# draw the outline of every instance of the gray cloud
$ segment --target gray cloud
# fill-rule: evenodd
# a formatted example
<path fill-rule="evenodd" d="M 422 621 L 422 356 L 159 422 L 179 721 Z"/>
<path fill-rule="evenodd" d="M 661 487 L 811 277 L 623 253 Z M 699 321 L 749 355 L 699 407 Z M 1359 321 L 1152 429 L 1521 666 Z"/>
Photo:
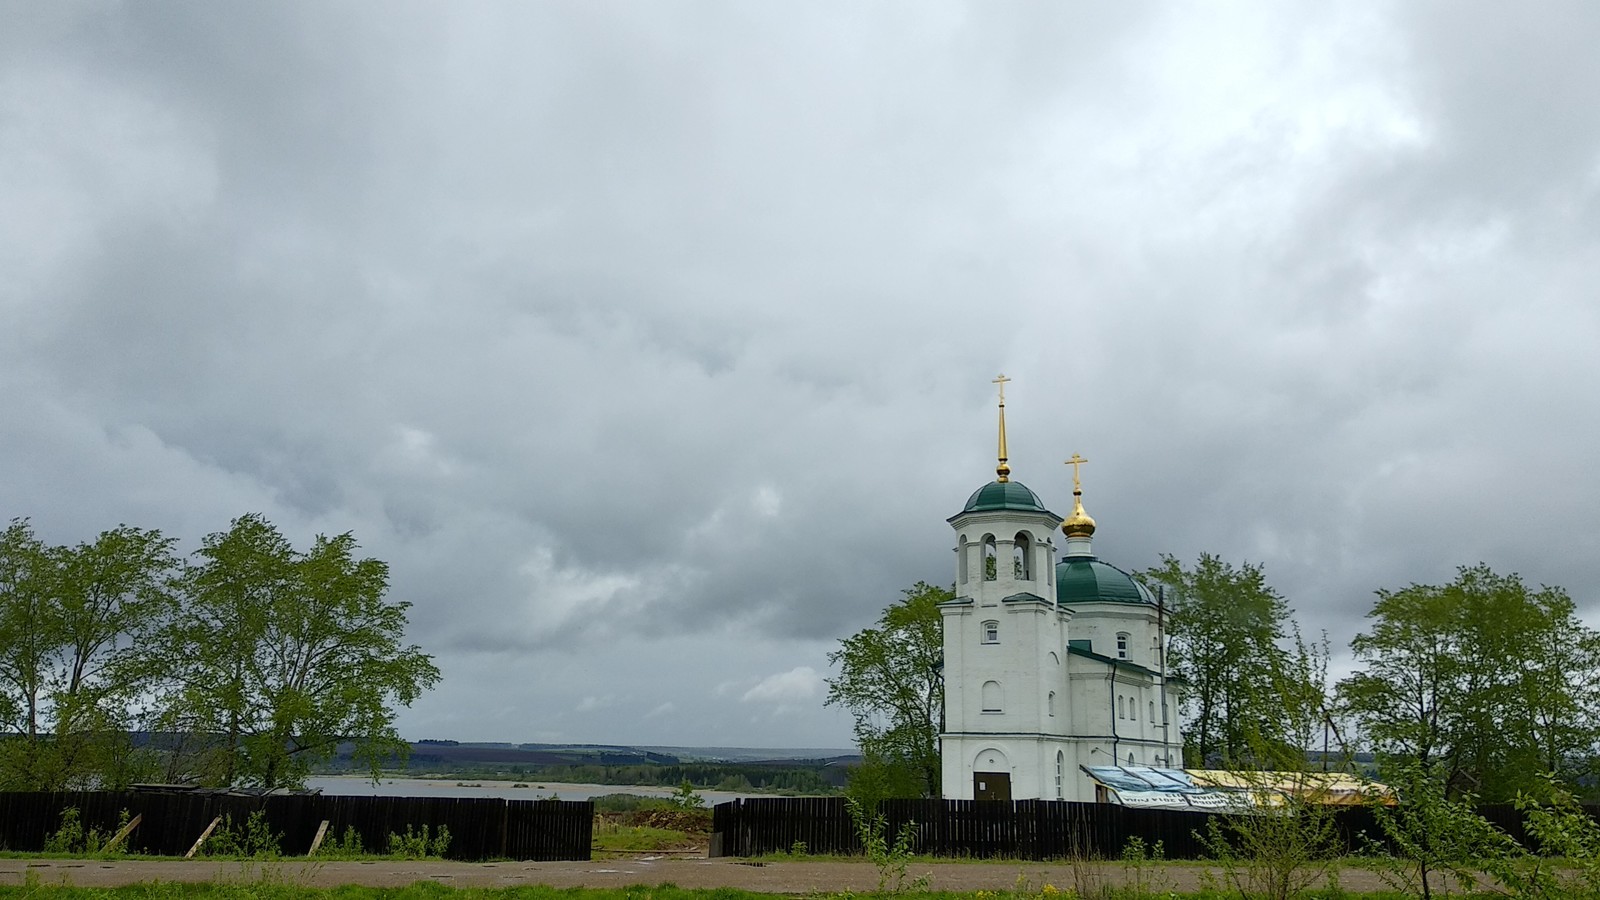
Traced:
<path fill-rule="evenodd" d="M 413 602 L 412 636 L 440 658 L 446 682 L 401 721 L 414 736 L 826 745 L 847 741 L 847 720 L 796 700 L 831 648 L 913 581 L 950 578 L 948 516 L 992 471 L 992 374 L 1011 374 L 1012 466 L 1059 511 L 1071 502 L 1063 457 L 1081 451 L 1100 552 L 1129 569 L 1208 551 L 1264 563 L 1308 628 L 1348 640 L 1377 587 L 1443 579 L 1475 560 L 1568 588 L 1592 611 L 1600 535 L 1587 512 L 1595 413 L 1600 144 L 1595 12 L 1581 3 L 1510 12 L 1487 4 L 1213 11 L 931 4 L 824 7 L 515 5 L 278 5 L 245 11 L 165 4 L 10 7 L 0 20 L 0 311 L 0 497 L 54 541 L 76 541 L 123 520 L 197 540 L 245 511 L 263 511 L 297 540 L 348 530 L 393 567 L 393 596 Z M 739 701 L 767 684 L 781 707 Z"/>

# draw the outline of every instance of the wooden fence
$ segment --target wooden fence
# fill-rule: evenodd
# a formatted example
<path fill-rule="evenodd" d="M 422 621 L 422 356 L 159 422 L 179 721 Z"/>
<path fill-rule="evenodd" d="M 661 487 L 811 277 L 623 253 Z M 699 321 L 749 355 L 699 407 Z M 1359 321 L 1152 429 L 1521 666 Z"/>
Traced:
<path fill-rule="evenodd" d="M 493 798 L 421 798 L 380 796 L 280 795 L 263 797 L 205 792 L 136 792 L 0 793 L 0 849 L 25 852 L 42 850 L 48 837 L 59 828 L 64 809 L 77 808 L 84 829 L 95 828 L 105 837 L 114 832 L 122 812 L 143 818 L 128 839 L 128 849 L 139 853 L 180 856 L 186 853 L 215 817 L 226 817 L 238 833 L 252 814 L 263 809 L 270 829 L 281 836 L 279 846 L 285 856 L 305 855 L 322 820 L 330 822 L 325 843 L 338 839 L 353 827 L 367 853 L 387 853 L 389 835 L 447 828 L 451 837 L 444 855 L 450 859 L 589 860 L 592 839 L 593 805 L 590 801 L 516 800 Z"/>
<path fill-rule="evenodd" d="M 927 800 L 890 800 L 881 802 L 877 810 L 885 819 L 887 839 L 892 843 L 907 822 L 912 825 L 912 852 L 940 856 L 1007 857 L 1036 860 L 1059 858 L 1118 858 L 1135 837 L 1151 848 L 1159 841 L 1168 859 L 1204 859 L 1209 853 L 1201 838 L 1214 814 L 1174 810 L 1130 808 L 1112 804 L 1033 800 L 1003 801 Z M 860 854 L 861 844 L 843 798 L 751 798 L 715 806 L 710 856 L 753 856 L 799 849 L 818 854 Z M 1373 810 L 1363 807 L 1333 809 L 1335 831 L 1346 853 L 1361 852 L 1383 837 Z M 1521 814 L 1509 804 L 1480 806 L 1478 812 L 1524 846 L 1528 846 Z M 1600 806 L 1585 807 L 1591 816 L 1600 818 Z"/>

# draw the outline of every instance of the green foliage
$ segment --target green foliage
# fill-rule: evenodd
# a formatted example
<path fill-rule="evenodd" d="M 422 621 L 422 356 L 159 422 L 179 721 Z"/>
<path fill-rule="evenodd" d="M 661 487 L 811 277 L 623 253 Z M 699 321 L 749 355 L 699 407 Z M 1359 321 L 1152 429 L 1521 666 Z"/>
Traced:
<path fill-rule="evenodd" d="M 176 562 L 171 552 L 172 541 L 155 532 L 121 526 L 77 547 L 49 546 L 35 538 L 26 520 L 17 519 L 0 534 L 0 739 L 0 770 L 0 790 L 55 790 L 120 787 L 149 775 L 143 755 L 130 752 L 127 736 L 133 701 L 151 688 L 148 659 L 159 655 L 159 645 L 150 637 L 174 603 L 169 584 Z"/>
<path fill-rule="evenodd" d="M 908 822 L 903 825 L 891 844 L 888 839 L 886 818 L 874 807 L 869 807 L 848 796 L 846 805 L 865 854 L 879 873 L 878 893 L 900 892 L 909 888 L 914 891 L 925 890 L 928 880 L 926 876 L 907 882 L 909 864 L 915 839 L 915 823 Z"/>
<path fill-rule="evenodd" d="M 1401 804 L 1387 807 L 1373 797 L 1373 811 L 1386 843 L 1371 842 L 1369 849 L 1374 870 L 1388 887 L 1428 899 L 1438 892 L 1472 890 L 1485 861 L 1510 857 L 1519 853 L 1515 843 L 1476 812 L 1472 796 L 1450 799 L 1438 769 L 1428 770 L 1413 762 L 1401 761 L 1386 766 L 1383 773 L 1388 785 L 1397 791 Z"/>
<path fill-rule="evenodd" d="M 323 843 L 318 849 L 317 856 L 322 856 L 342 858 L 350 858 L 363 856 L 367 853 L 363 839 L 357 830 L 353 825 L 348 825 L 342 835 L 329 839 L 325 839 Z"/>
<path fill-rule="evenodd" d="M 405 859 L 443 858 L 450 844 L 450 834 L 447 827 L 441 825 L 435 835 L 430 837 L 428 825 L 421 826 L 420 831 L 414 832 L 412 826 L 408 824 L 404 834 L 390 833 L 388 840 L 388 856 Z"/>
<path fill-rule="evenodd" d="M 1572 781 L 1582 776 L 1600 739 L 1600 722 L 1591 713 L 1600 703 L 1600 634 L 1579 622 L 1572 599 L 1560 588 L 1531 589 L 1517 575 L 1501 576 L 1481 565 L 1461 568 L 1454 582 L 1441 586 L 1415 584 L 1397 591 L 1381 590 L 1369 615 L 1371 629 L 1351 642 L 1357 661 L 1364 667 L 1338 685 L 1343 703 L 1382 753 L 1413 760 L 1427 771 L 1438 765 L 1451 795 L 1477 788 L 1485 801 L 1500 802 L 1540 788 L 1538 772 L 1552 772 Z"/>
<path fill-rule="evenodd" d="M 1336 868 L 1343 847 L 1335 826 L 1334 807 L 1301 799 L 1310 793 L 1306 791 L 1297 796 L 1284 796 L 1282 804 L 1248 813 L 1208 817 L 1205 831 L 1196 833 L 1219 871 L 1222 886 L 1241 897 L 1281 900 L 1304 896 L 1313 885 L 1326 884 Z M 1257 793 L 1266 793 L 1267 775 L 1263 773 L 1263 785 Z M 1281 773 L 1272 773 L 1272 781 L 1281 780 Z"/>
<path fill-rule="evenodd" d="M 627 793 L 613 793 L 590 798 L 597 813 L 617 813 L 651 810 L 679 809 L 669 798 L 656 797 Z"/>
<path fill-rule="evenodd" d="M 1173 882 L 1163 870 L 1161 864 L 1165 862 L 1164 844 L 1159 840 L 1148 846 L 1142 838 L 1134 837 L 1129 839 L 1121 854 L 1123 874 L 1122 890 L 1135 896 L 1158 896 L 1172 892 Z"/>
<path fill-rule="evenodd" d="M 62 854 L 93 857 L 108 853 L 117 853 L 119 848 L 107 848 L 107 844 L 129 820 L 128 810 L 121 810 L 117 827 L 108 833 L 102 833 L 94 828 L 84 828 L 79 811 L 76 807 L 69 807 L 63 810 L 59 828 L 46 839 L 43 851 L 48 854 Z"/>
<path fill-rule="evenodd" d="M 594 848 L 599 851 L 654 851 L 678 848 L 697 839 L 684 830 L 645 825 L 631 825 L 619 823 L 604 822 L 596 825 L 594 832 Z"/>
<path fill-rule="evenodd" d="M 685 778 L 668 799 L 672 806 L 679 809 L 704 809 L 706 805 L 704 798 L 697 792 L 689 781 Z"/>
<path fill-rule="evenodd" d="M 1545 775 L 1534 792 L 1519 794 L 1514 803 L 1524 817 L 1524 826 L 1537 854 L 1505 854 L 1487 860 L 1485 867 L 1506 894 L 1520 900 L 1593 900 L 1600 897 L 1600 827 L 1553 776 Z"/>
<path fill-rule="evenodd" d="M 169 900 L 383 900 L 622 900 L 773 900 L 771 894 L 728 888 L 687 889 L 668 884 L 599 888 L 565 888 L 530 884 L 511 887 L 455 887 L 423 880 L 404 886 L 383 887 L 351 885 L 328 888 L 299 883 L 313 873 L 283 873 L 276 867 L 265 867 L 258 871 L 252 868 L 235 877 L 208 883 L 152 882 L 115 888 L 81 887 L 43 883 L 34 869 L 24 876 L 23 883 L 0 884 L 0 900 Z M 834 895 L 834 900 L 849 900 L 849 894 Z"/>
<path fill-rule="evenodd" d="M 1164 587 L 1169 607 L 1170 660 L 1175 674 L 1188 681 L 1185 702 L 1190 716 L 1185 754 L 1190 765 L 1268 764 L 1304 753 L 1301 742 L 1307 719 L 1319 720 L 1323 693 L 1314 678 L 1319 663 L 1314 651 L 1296 638 L 1297 656 L 1280 646 L 1291 637 L 1289 604 L 1265 580 L 1262 566 L 1245 563 L 1237 568 L 1210 554 L 1202 554 L 1192 569 L 1184 567 L 1175 557 L 1163 555 L 1161 565 L 1140 574 L 1141 579 Z"/>
<path fill-rule="evenodd" d="M 906 764 L 904 760 L 885 757 L 875 749 L 863 749 L 862 760 L 849 769 L 845 795 L 870 808 L 875 807 L 879 800 L 922 796 L 927 789 L 926 774 L 919 769 Z"/>
<path fill-rule="evenodd" d="M 55 854 L 71 853 L 81 849 L 84 843 L 85 833 L 81 822 L 79 810 L 75 807 L 68 807 L 62 811 L 60 827 L 44 842 L 44 852 Z"/>
<path fill-rule="evenodd" d="M 919 582 L 885 610 L 876 625 L 841 641 L 840 649 L 830 654 L 829 662 L 840 667 L 838 676 L 828 680 L 829 692 L 825 704 L 845 707 L 853 716 L 855 736 L 868 766 L 883 770 L 867 773 L 884 784 L 910 791 L 906 796 L 940 796 L 941 765 L 937 743 L 944 698 L 942 674 L 942 618 L 937 604 L 952 599 L 951 591 Z"/>
<path fill-rule="evenodd" d="M 402 642 L 408 604 L 386 602 L 388 567 L 377 559 L 355 559 L 356 544 L 351 534 L 316 538 L 309 552 L 297 553 L 270 523 L 253 514 L 236 520 L 229 531 L 208 536 L 181 580 L 187 600 L 165 635 L 170 654 L 171 688 L 164 693 L 164 726 L 175 731 L 222 735 L 222 740 L 191 756 L 184 767 L 208 784 L 302 785 L 313 761 L 329 758 L 342 740 L 351 740 L 376 777 L 379 760 L 408 750 L 393 727 L 395 704 L 408 705 L 440 677 L 430 657 Z"/>
<path fill-rule="evenodd" d="M 249 815 L 242 827 L 235 828 L 231 815 L 225 815 L 224 820 L 205 842 L 203 851 L 209 857 L 256 859 L 278 859 L 281 855 L 281 833 L 272 832 L 264 810 L 256 810 Z"/>
<path fill-rule="evenodd" d="M 227 533 L 209 536 L 193 565 L 180 566 L 171 540 L 154 531 L 121 526 L 75 547 L 45 545 L 20 518 L 0 532 L 0 790 L 117 789 L 138 781 L 195 779 L 214 784 L 256 783 L 269 787 L 301 783 L 313 759 L 327 758 L 341 740 L 351 739 L 365 761 L 405 750 L 392 725 L 394 703 L 408 704 L 439 677 L 429 657 L 400 643 L 407 604 L 384 602 L 388 570 L 379 560 L 356 560 L 352 536 L 318 537 L 310 551 L 298 554 L 260 516 L 245 516 Z M 164 761 L 155 750 L 133 748 L 130 734 L 139 728 L 176 734 Z M 154 704 L 158 716 L 142 715 Z"/>

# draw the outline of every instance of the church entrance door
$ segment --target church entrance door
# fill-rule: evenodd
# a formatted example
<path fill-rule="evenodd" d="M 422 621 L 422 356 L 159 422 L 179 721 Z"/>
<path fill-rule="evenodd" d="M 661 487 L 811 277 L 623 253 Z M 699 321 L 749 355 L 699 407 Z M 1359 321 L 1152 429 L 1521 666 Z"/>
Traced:
<path fill-rule="evenodd" d="M 1009 801 L 1011 797 L 1011 786 L 1009 773 L 985 772 L 974 772 L 974 800 L 1004 800 Z"/>

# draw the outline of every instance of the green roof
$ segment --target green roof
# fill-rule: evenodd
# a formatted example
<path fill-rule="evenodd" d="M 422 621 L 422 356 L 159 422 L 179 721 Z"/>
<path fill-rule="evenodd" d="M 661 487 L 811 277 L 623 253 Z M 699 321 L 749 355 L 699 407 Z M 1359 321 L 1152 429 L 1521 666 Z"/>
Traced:
<path fill-rule="evenodd" d="M 962 513 L 970 512 L 1000 510 L 1018 510 L 1038 512 L 1048 512 L 1037 495 L 1023 484 L 1015 481 L 1000 482 L 996 481 L 982 486 L 971 495 L 964 508 Z"/>
<path fill-rule="evenodd" d="M 1154 600 L 1148 591 L 1127 573 L 1117 567 L 1101 562 L 1096 557 L 1067 557 L 1058 562 L 1056 568 L 1057 601 L 1060 606 L 1092 602 L 1116 602 L 1154 604 Z"/>

